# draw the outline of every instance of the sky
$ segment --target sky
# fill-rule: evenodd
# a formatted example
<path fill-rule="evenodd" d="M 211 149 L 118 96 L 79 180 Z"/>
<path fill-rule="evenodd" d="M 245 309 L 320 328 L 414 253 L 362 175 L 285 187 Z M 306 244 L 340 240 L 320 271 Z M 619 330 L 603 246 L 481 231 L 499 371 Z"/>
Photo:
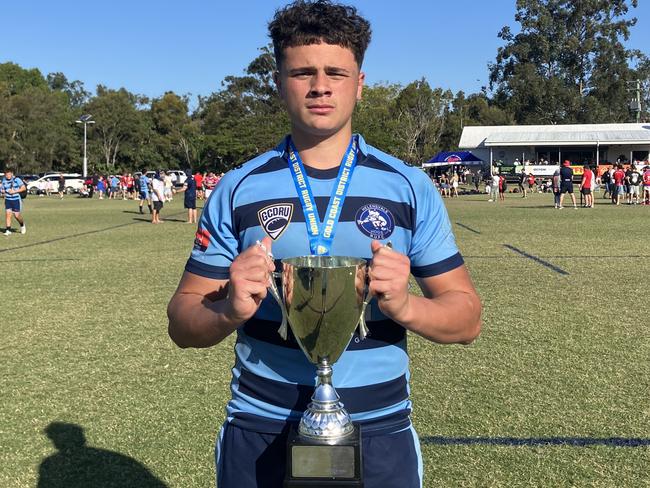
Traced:
<path fill-rule="evenodd" d="M 0 0 L 0 62 L 14 62 L 25 68 L 38 68 L 42 73 L 63 72 L 69 80 L 81 80 L 92 93 L 99 83 L 112 88 L 124 87 L 133 92 L 155 98 L 170 90 L 180 94 L 189 94 L 194 101 L 199 94 L 205 96 L 220 89 L 223 78 L 228 75 L 241 75 L 248 64 L 268 42 L 267 25 L 275 10 L 288 2 L 275 0 L 175 0 L 118 0 L 102 1 Z M 348 0 L 372 23 L 373 37 L 363 65 L 368 84 L 383 82 L 404 84 L 425 77 L 432 86 L 470 93 L 476 92 L 488 83 L 488 63 L 494 61 L 499 46 L 504 45 L 496 35 L 504 25 L 515 26 L 515 0 Z M 650 0 L 643 0 L 631 13 L 639 19 L 627 45 L 650 53 Z"/>

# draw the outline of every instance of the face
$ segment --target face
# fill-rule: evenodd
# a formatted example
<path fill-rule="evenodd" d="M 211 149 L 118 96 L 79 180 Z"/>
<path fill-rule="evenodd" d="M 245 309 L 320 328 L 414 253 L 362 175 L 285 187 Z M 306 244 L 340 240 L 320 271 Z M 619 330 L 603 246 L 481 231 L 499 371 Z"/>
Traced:
<path fill-rule="evenodd" d="M 8 179 L 14 178 L 13 177 L 13 171 L 9 170 L 7 170 L 5 174 L 5 178 Z"/>
<path fill-rule="evenodd" d="M 275 75 L 275 80 L 290 117 L 293 131 L 316 137 L 328 137 L 338 133 L 342 130 L 351 131 L 351 117 L 356 103 L 361 97 L 364 78 L 351 50 L 340 46 L 322 43 L 318 44 L 285 48 L 279 73 Z"/>

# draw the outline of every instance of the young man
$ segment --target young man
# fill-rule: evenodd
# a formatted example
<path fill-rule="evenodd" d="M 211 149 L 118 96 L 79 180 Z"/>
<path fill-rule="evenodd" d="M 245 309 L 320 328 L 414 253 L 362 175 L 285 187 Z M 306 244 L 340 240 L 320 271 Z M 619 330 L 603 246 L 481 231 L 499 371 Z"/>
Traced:
<path fill-rule="evenodd" d="M 631 205 L 633 204 L 635 205 L 639 203 L 639 190 L 642 178 L 641 173 L 637 170 L 637 166 L 635 165 L 629 168 L 630 169 L 626 176 L 626 179 L 630 189 L 629 194 L 629 199 L 628 203 Z"/>
<path fill-rule="evenodd" d="M 192 224 L 193 223 L 197 223 L 197 212 L 196 208 L 197 190 L 197 184 L 193 175 L 192 174 L 190 169 L 185 170 L 186 179 L 181 189 L 177 190 L 177 192 L 184 192 L 184 206 L 188 211 L 188 219 L 186 223 Z"/>
<path fill-rule="evenodd" d="M 162 210 L 165 199 L 165 186 L 164 182 L 165 174 L 164 170 L 159 172 L 157 172 L 151 183 L 152 189 L 151 196 L 153 208 L 151 223 L 154 224 L 158 224 L 162 223 L 160 216 L 160 211 Z"/>
<path fill-rule="evenodd" d="M 14 176 L 14 170 L 6 167 L 4 176 L 2 180 L 0 189 L 5 199 L 5 220 L 6 226 L 4 234 L 7 236 L 11 235 L 11 228 L 12 214 L 20 225 L 20 234 L 26 234 L 26 228 L 24 220 L 21 213 L 22 209 L 22 199 L 20 193 L 26 190 L 25 183 L 19 178 Z"/>
<path fill-rule="evenodd" d="M 490 191 L 490 197 L 489 202 L 497 202 L 499 198 L 500 176 L 498 173 L 493 173 L 491 178 Z"/>
<path fill-rule="evenodd" d="M 139 210 L 142 215 L 143 213 L 143 205 L 146 200 L 150 214 L 153 214 L 153 210 L 149 193 L 149 188 L 151 184 L 150 179 L 146 176 L 145 172 L 147 171 L 143 170 L 139 178 Z"/>
<path fill-rule="evenodd" d="M 519 189 L 522 194 L 522 198 L 527 198 L 527 190 L 525 186 L 527 180 L 527 176 L 525 172 L 525 167 L 522 167 L 519 177 L 518 181 L 518 185 Z"/>
<path fill-rule="evenodd" d="M 315 369 L 294 341 L 279 338 L 280 310 L 266 290 L 275 267 L 269 251 L 278 259 L 319 253 L 372 258 L 369 274 L 372 299 L 368 323 L 372 340 L 355 337 L 336 364 L 333 382 L 351 418 L 361 426 L 365 488 L 420 488 L 422 471 L 419 442 L 409 420 L 407 330 L 439 343 L 469 343 L 479 334 L 481 304 L 455 243 L 444 204 L 425 174 L 366 144 L 362 137 L 352 134 L 351 117 L 365 80 L 360 68 L 370 36 L 370 26 L 353 8 L 322 1 L 299 1 L 276 12 L 270 27 L 278 70 L 274 79 L 291 121 L 291 133 L 278 146 L 226 174 L 204 208 L 191 257 L 168 309 L 170 337 L 181 347 L 210 347 L 236 331 L 235 363 L 226 420 L 216 447 L 218 488 L 282 487 L 285 474 L 287 428 L 299 420 L 313 391 Z M 409 274 L 414 274 L 424 295 L 408 294 Z M 322 233 L 322 215 L 328 215 L 326 233 Z"/>
<path fill-rule="evenodd" d="M 579 188 L 581 193 L 585 197 L 585 201 L 584 208 L 591 208 L 593 205 L 592 183 L 592 179 L 593 174 L 589 166 L 585 164 L 583 168 L 583 173 L 581 181 Z"/>
<path fill-rule="evenodd" d="M 613 180 L 615 185 L 614 196 L 615 194 L 615 199 L 614 203 L 619 206 L 624 195 L 625 173 L 623 169 L 623 164 L 620 163 L 616 165 L 616 169 L 613 174 Z"/>
<path fill-rule="evenodd" d="M 562 209 L 563 207 L 563 202 L 565 194 L 569 193 L 571 197 L 574 209 L 577 209 L 577 205 L 575 196 L 573 192 L 573 171 L 570 166 L 570 162 L 566 159 L 560 169 L 560 193 L 559 208 Z"/>

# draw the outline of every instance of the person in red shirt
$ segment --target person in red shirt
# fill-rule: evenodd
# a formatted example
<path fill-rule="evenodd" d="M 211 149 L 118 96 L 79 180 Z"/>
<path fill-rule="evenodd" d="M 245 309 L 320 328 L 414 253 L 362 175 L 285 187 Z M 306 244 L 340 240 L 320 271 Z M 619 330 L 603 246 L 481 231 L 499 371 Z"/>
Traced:
<path fill-rule="evenodd" d="M 505 201 L 505 193 L 507 189 L 507 185 L 505 176 L 504 175 L 500 175 L 499 180 L 499 201 Z"/>
<path fill-rule="evenodd" d="M 650 164 L 644 168 L 643 179 L 643 195 L 642 199 L 644 205 L 650 205 Z"/>
<path fill-rule="evenodd" d="M 625 173 L 623 170 L 623 165 L 619 163 L 616 165 L 617 169 L 614 172 L 613 176 L 615 184 L 615 193 L 616 199 L 615 204 L 620 205 L 621 198 L 624 194 Z"/>
<path fill-rule="evenodd" d="M 205 187 L 205 198 L 208 199 L 210 195 L 216 186 L 219 180 L 214 173 L 215 172 L 209 172 L 208 176 L 206 177 L 204 181 Z"/>
<path fill-rule="evenodd" d="M 196 184 L 197 196 L 200 200 L 204 200 L 203 181 L 203 174 L 198 171 L 197 172 L 194 176 L 194 179 Z"/>
<path fill-rule="evenodd" d="M 582 195 L 584 195 L 585 199 L 585 208 L 593 208 L 593 196 L 592 192 L 593 188 L 591 187 L 592 181 L 592 172 L 588 165 L 585 164 L 581 182 L 579 187 Z"/>

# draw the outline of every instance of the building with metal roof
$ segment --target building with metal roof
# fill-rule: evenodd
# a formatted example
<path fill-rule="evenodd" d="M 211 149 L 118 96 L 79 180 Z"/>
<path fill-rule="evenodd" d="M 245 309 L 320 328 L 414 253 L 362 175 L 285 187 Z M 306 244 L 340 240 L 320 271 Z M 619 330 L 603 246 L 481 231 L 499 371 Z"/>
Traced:
<path fill-rule="evenodd" d="M 650 149 L 650 123 L 625 123 L 619 124 L 536 125 L 516 126 L 468 126 L 463 129 L 459 145 L 459 149 L 470 150 L 477 156 L 486 161 L 498 161 L 502 164 L 508 166 L 527 160 L 538 162 L 543 161 L 549 164 L 558 164 L 565 159 L 575 163 L 585 163 L 596 164 L 623 161 L 647 161 Z"/>

